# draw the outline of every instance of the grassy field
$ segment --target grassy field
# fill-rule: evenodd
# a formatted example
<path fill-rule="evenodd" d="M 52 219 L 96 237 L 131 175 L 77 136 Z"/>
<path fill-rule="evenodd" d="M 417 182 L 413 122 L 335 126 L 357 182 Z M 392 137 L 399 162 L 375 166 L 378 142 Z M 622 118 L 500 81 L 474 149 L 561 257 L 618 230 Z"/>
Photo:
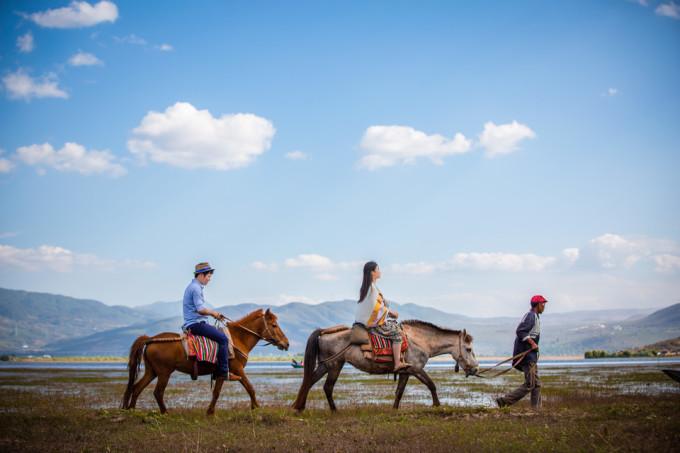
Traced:
<path fill-rule="evenodd" d="M 384 450 L 391 448 L 414 451 L 678 451 L 680 440 L 680 385 L 670 380 L 654 366 L 542 369 L 544 405 L 540 412 L 530 410 L 527 401 L 503 410 L 493 407 L 493 398 L 521 383 L 521 376 L 515 372 L 492 380 L 466 378 L 447 369 L 431 370 L 444 406 L 432 409 L 429 391 L 417 381 L 409 384 L 400 411 L 390 409 L 396 383 L 386 377 L 344 372 L 334 390 L 339 413 L 330 414 L 319 383 L 310 394 L 309 409 L 300 415 L 289 409 L 301 379 L 300 371 L 286 368 L 255 368 L 249 373 L 263 408 L 250 412 L 247 394 L 237 382 L 226 385 L 215 418 L 204 415 L 211 394 L 207 378 L 194 383 L 185 376 L 174 377 L 165 393 L 170 414 L 159 415 L 152 393 L 153 384 L 144 392 L 135 412 L 116 409 L 126 381 L 123 370 L 52 370 L 0 368 L 0 451 L 337 451 Z"/>

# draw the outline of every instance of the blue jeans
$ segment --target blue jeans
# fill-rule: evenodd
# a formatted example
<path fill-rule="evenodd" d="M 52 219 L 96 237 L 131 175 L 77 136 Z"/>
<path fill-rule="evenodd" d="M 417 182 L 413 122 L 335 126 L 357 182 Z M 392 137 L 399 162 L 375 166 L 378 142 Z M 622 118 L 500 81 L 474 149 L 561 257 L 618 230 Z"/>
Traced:
<path fill-rule="evenodd" d="M 187 326 L 187 330 L 190 330 L 193 335 L 204 336 L 218 343 L 217 360 L 218 358 L 218 372 L 221 374 L 227 374 L 229 369 L 228 354 L 228 338 L 221 330 L 205 322 L 201 322 Z"/>

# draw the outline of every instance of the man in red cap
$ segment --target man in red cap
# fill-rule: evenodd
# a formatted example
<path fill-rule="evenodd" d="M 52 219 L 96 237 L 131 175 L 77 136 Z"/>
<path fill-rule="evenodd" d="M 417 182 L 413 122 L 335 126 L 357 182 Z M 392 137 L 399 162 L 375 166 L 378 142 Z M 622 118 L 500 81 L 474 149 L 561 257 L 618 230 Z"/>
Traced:
<path fill-rule="evenodd" d="M 511 405 L 517 402 L 529 393 L 531 393 L 531 403 L 533 408 L 539 408 L 541 404 L 540 391 L 541 384 L 539 379 L 537 367 L 538 355 L 538 345 L 540 338 L 540 314 L 542 314 L 548 301 L 541 295 L 536 295 L 531 298 L 531 309 L 523 318 L 516 330 L 516 336 L 514 344 L 513 356 L 530 350 L 523 358 L 517 360 L 512 364 L 515 368 L 523 372 L 525 376 L 525 383 L 513 391 L 502 397 L 497 398 L 496 401 L 499 407 Z"/>

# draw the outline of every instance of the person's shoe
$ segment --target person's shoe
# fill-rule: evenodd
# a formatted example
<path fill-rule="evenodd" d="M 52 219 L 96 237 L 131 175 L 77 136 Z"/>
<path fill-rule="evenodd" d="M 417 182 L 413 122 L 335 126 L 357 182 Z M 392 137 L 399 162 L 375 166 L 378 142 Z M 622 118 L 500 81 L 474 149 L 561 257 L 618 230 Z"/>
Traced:
<path fill-rule="evenodd" d="M 500 409 L 501 408 L 508 406 L 508 403 L 501 397 L 499 397 L 495 399 L 495 401 Z"/>

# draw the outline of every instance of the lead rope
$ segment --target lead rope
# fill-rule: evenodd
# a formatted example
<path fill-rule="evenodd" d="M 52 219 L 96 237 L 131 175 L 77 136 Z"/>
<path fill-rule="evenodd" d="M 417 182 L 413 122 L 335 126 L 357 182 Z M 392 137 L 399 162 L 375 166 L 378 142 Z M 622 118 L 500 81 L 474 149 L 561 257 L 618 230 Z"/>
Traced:
<path fill-rule="evenodd" d="M 525 351 L 507 359 L 506 359 L 491 367 L 483 370 L 474 375 L 481 378 L 492 378 L 497 377 L 506 373 L 510 371 L 522 361 L 533 349 L 528 349 L 530 350 Z M 517 362 L 513 364 L 510 368 L 501 371 L 495 374 L 487 376 L 482 376 L 482 374 L 487 372 L 501 365 L 510 361 L 514 361 L 517 358 Z"/>

